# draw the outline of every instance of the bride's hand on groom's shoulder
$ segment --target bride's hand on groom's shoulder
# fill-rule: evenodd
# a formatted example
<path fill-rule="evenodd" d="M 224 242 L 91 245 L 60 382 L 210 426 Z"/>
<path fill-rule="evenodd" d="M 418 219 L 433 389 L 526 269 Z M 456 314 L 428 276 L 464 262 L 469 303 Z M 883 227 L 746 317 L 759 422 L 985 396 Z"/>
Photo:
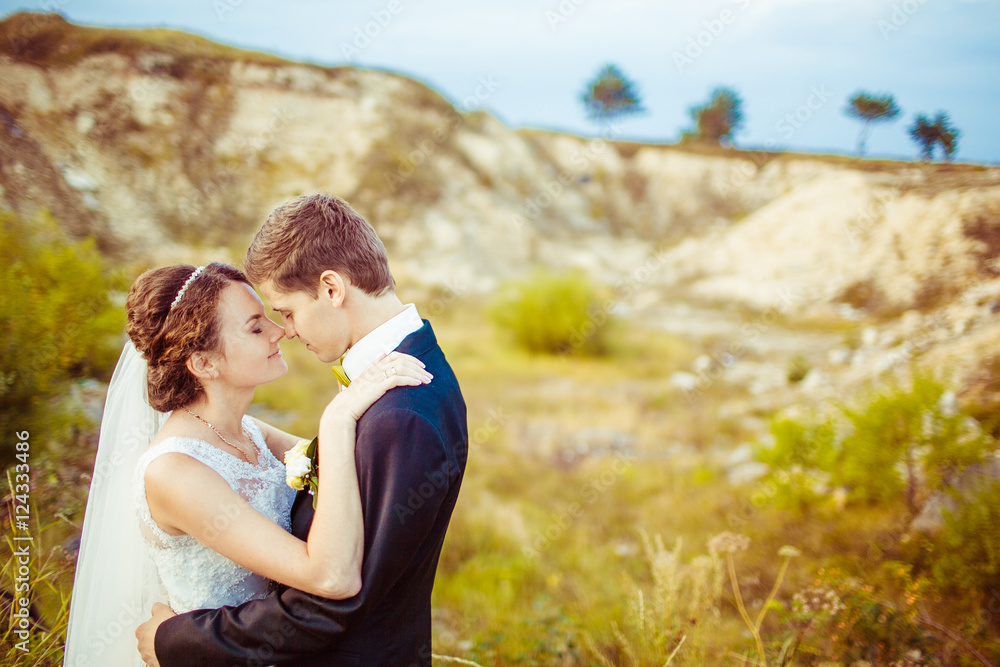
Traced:
<path fill-rule="evenodd" d="M 430 383 L 433 377 L 425 368 L 424 364 L 411 355 L 394 351 L 379 358 L 337 395 L 328 405 L 323 415 L 323 419 L 342 419 L 355 423 L 372 404 L 392 388 L 402 386 L 416 386 Z"/>

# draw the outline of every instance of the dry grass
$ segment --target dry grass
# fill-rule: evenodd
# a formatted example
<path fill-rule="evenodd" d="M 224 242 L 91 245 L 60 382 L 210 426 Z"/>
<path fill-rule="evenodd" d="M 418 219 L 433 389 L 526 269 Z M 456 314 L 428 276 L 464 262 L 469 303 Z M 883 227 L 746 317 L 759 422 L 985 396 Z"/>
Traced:
<path fill-rule="evenodd" d="M 106 53 L 133 56 L 153 50 L 184 59 L 183 67 L 197 59 L 216 59 L 247 62 L 268 65 L 287 65 L 291 62 L 273 55 L 226 46 L 189 33 L 166 29 L 147 29 L 141 30 L 74 26 L 57 14 L 44 14 L 20 12 L 0 22 L 0 52 L 16 60 L 48 68 L 70 67 L 86 57 Z"/>
<path fill-rule="evenodd" d="M 462 492 L 442 554 L 433 598 L 435 653 L 483 665 L 698 665 L 757 660 L 762 649 L 772 665 L 798 639 L 815 652 L 843 650 L 810 637 L 810 625 L 791 614 L 792 596 L 822 581 L 861 581 L 875 588 L 864 604 L 891 605 L 911 592 L 883 572 L 900 554 L 900 527 L 908 520 L 905 507 L 859 505 L 844 513 L 826 506 L 786 508 L 764 482 L 735 486 L 726 481 L 724 468 L 707 457 L 670 455 L 666 442 L 701 442 L 725 448 L 753 435 L 733 431 L 714 414 L 732 389 L 720 386 L 707 391 L 700 401 L 701 419 L 665 378 L 701 351 L 692 344 L 665 334 L 624 328 L 615 337 L 615 354 L 605 358 L 566 358 L 523 354 L 489 327 L 479 303 L 455 300 L 433 318 L 439 340 L 460 379 L 469 408 L 471 452 Z M 335 383 L 328 371 L 294 341 L 282 348 L 292 370 L 288 377 L 258 391 L 257 409 L 286 428 L 307 436 Z M 734 587 L 722 584 L 721 559 L 709 549 L 709 538 L 727 530 L 750 536 L 750 549 L 733 556 L 741 603 L 733 597 Z M 583 440 L 582 433 L 619 431 L 630 438 L 624 446 L 587 450 L 568 461 L 562 454 Z M 934 621 L 959 627 L 970 610 L 947 597 Z M 785 543 L 797 546 L 804 554 L 787 565 L 776 554 Z M 738 604 L 759 629 L 759 649 L 742 619 Z M 432 303 L 417 303 L 428 314 Z"/>

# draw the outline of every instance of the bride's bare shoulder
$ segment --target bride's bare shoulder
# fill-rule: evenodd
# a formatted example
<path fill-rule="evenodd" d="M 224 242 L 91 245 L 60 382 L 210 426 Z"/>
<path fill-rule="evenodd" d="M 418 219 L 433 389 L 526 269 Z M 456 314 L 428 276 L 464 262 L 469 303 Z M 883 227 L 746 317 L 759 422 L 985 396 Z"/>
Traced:
<path fill-rule="evenodd" d="M 181 451 L 166 451 L 149 462 L 143 474 L 146 500 L 153 520 L 167 533 L 175 536 L 188 533 L 182 526 L 191 525 L 184 519 L 212 509 L 211 504 L 206 504 L 206 492 L 215 491 L 217 497 L 219 490 L 227 494 L 232 492 L 228 484 L 216 470 L 194 457 Z"/>
<path fill-rule="evenodd" d="M 168 451 L 158 455 L 149 462 L 144 475 L 147 485 L 157 486 L 162 485 L 176 486 L 176 479 L 183 474 L 186 478 L 192 474 L 200 475 L 209 472 L 214 473 L 210 466 L 195 457 L 181 451 L 174 452 Z M 195 440 L 199 439 L 182 421 L 170 417 L 164 424 L 149 443 L 148 450 L 168 440 L 175 438 L 191 439 Z"/>
<path fill-rule="evenodd" d="M 164 441 L 173 438 L 190 438 L 195 437 L 185 426 L 182 421 L 171 415 L 152 439 L 147 448 L 152 448 Z"/>
<path fill-rule="evenodd" d="M 220 485 L 229 490 L 229 485 L 218 471 L 207 463 L 184 451 L 168 451 L 156 455 L 146 466 L 143 476 L 147 499 L 151 508 L 162 508 L 171 504 L 190 504 L 200 497 L 200 492 Z"/>

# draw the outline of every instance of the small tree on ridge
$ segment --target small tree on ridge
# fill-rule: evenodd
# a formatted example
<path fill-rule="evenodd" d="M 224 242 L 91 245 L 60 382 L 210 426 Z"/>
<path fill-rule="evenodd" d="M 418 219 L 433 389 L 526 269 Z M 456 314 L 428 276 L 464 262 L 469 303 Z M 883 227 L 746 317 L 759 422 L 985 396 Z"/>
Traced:
<path fill-rule="evenodd" d="M 896 118 L 900 113 L 900 109 L 896 104 L 892 95 L 873 95 L 863 92 L 858 92 L 850 99 L 845 112 L 848 116 L 862 121 L 863 125 L 858 138 L 858 156 L 864 156 L 866 143 L 871 131 L 873 123 L 890 121 Z"/>
<path fill-rule="evenodd" d="M 602 68 L 593 80 L 587 84 L 586 88 L 580 99 L 584 105 L 588 118 L 597 122 L 609 121 L 619 117 L 643 112 L 636 85 L 625 77 L 616 65 L 609 64 Z"/>
<path fill-rule="evenodd" d="M 950 120 L 947 114 L 939 111 L 932 121 L 922 114 L 918 116 L 909 130 L 910 135 L 920 148 L 922 160 L 933 160 L 933 152 L 936 145 L 940 143 L 944 159 L 950 161 L 957 150 L 957 143 L 960 132 L 950 124 Z"/>
<path fill-rule="evenodd" d="M 694 131 L 685 135 L 703 141 L 723 145 L 731 146 L 733 142 L 733 134 L 741 128 L 743 123 L 742 101 L 734 89 L 721 86 L 713 91 L 709 102 L 701 106 L 692 107 L 689 111 L 695 126 Z"/>

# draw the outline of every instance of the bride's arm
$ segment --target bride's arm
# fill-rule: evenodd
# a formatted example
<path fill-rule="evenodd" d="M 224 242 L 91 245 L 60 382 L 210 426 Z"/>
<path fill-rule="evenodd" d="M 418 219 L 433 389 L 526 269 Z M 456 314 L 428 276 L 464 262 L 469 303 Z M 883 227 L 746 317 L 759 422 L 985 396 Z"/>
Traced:
<path fill-rule="evenodd" d="M 429 381 L 429 376 L 415 358 L 395 353 L 377 363 L 329 404 L 320 421 L 320 455 L 322 462 L 316 514 L 306 543 L 294 537 L 245 502 L 216 471 L 184 454 L 167 453 L 150 462 L 145 475 L 147 499 L 153 519 L 168 533 L 192 535 L 207 546 L 256 573 L 311 594 L 337 599 L 352 597 L 361 589 L 360 573 L 364 547 L 363 523 L 354 454 L 356 419 L 388 389 L 398 386 L 415 386 Z"/>

